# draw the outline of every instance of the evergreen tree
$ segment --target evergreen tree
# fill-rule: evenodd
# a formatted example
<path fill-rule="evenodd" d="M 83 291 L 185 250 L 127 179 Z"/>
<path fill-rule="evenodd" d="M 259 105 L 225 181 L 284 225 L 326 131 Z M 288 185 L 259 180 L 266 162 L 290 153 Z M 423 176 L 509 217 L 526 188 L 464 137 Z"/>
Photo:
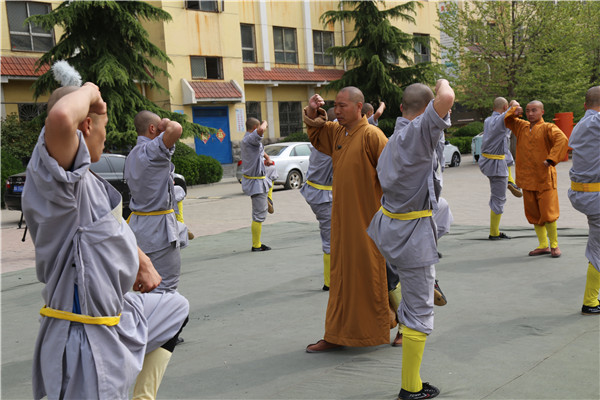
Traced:
<path fill-rule="evenodd" d="M 321 17 L 321 21 L 326 24 L 344 21 L 354 23 L 354 38 L 345 46 L 335 46 L 327 50 L 333 55 L 350 63 L 352 67 L 340 79 L 329 83 L 328 88 L 338 90 L 346 86 L 355 86 L 361 89 L 367 102 L 371 102 L 376 109 L 380 100 L 385 101 L 388 106 L 384 115 L 387 118 L 398 116 L 403 89 L 413 82 L 434 83 L 434 66 L 429 62 L 415 64 L 413 60 L 415 44 L 420 42 L 429 46 L 423 39 L 401 31 L 389 22 L 394 19 L 415 24 L 416 7 L 423 7 L 419 3 L 412 1 L 387 9 L 379 10 L 379 4 L 385 5 L 384 1 L 366 0 L 364 1 L 340 1 L 339 10 L 326 11 Z"/>
<path fill-rule="evenodd" d="M 135 82 L 146 84 L 152 88 L 166 91 L 154 77 L 161 75 L 168 76 L 168 72 L 154 63 L 172 63 L 166 53 L 149 41 L 148 33 L 142 25 L 142 20 L 151 21 L 171 21 L 171 16 L 165 11 L 142 1 L 74 1 L 65 2 L 48 14 L 31 16 L 29 21 L 49 31 L 58 25 L 64 29 L 64 33 L 56 45 L 39 59 L 38 66 L 51 65 L 56 61 L 66 60 L 80 73 L 84 82 L 89 81 L 98 85 L 107 104 L 109 120 L 107 126 L 107 148 L 122 149 L 134 145 L 137 137 L 133 123 L 133 118 L 138 111 L 146 109 L 181 123 L 184 137 L 198 136 L 203 132 L 213 132 L 213 128 L 208 128 L 188 122 L 185 116 L 162 109 L 141 94 Z M 58 85 L 50 70 L 41 76 L 33 85 L 35 97 L 53 91 Z"/>

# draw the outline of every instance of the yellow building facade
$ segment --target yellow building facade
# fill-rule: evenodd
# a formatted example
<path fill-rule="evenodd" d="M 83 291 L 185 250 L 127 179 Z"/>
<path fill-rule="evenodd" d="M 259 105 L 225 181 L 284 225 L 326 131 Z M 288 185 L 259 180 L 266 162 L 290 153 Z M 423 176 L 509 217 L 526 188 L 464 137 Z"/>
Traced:
<path fill-rule="evenodd" d="M 171 77 L 156 77 L 170 94 L 153 90 L 141 85 L 140 90 L 151 100 L 164 109 L 185 114 L 190 121 L 219 129 L 218 134 L 195 139 L 197 153 L 211 155 L 223 163 L 232 162 L 235 158 L 231 148 L 244 136 L 246 119 L 251 115 L 269 123 L 266 137 L 271 141 L 303 130 L 301 112 L 312 94 L 321 93 L 326 100 L 333 100 L 336 93 L 323 91 L 329 82 L 340 78 L 346 69 L 353 67 L 326 54 L 327 47 L 349 44 L 353 37 L 352 23 L 323 25 L 320 18 L 324 11 L 338 9 L 339 1 L 291 0 L 229 0 L 173 1 L 149 1 L 149 3 L 168 12 L 173 18 L 168 22 L 153 22 L 145 24 L 153 43 L 165 51 L 173 63 L 161 65 Z M 21 43 L 26 41 L 27 32 L 18 32 L 15 21 L 24 13 L 41 13 L 57 6 L 59 2 L 50 1 L 8 2 L 2 0 L 2 116 L 15 112 L 22 114 L 26 104 L 33 103 L 31 84 L 36 77 L 35 73 L 26 74 L 27 67 L 17 68 L 25 59 L 36 59 L 41 55 L 34 43 L 29 49 Z M 416 24 L 390 21 L 406 33 L 429 36 L 435 40 L 440 40 L 437 25 L 437 2 L 422 1 L 417 9 Z M 35 37 L 41 33 L 28 32 L 32 43 L 38 39 L 47 45 L 49 37 Z M 429 57 L 429 49 L 416 49 L 415 57 Z M 403 2 L 388 0 L 384 5 L 389 8 Z M 52 42 L 59 37 L 60 32 L 52 32 Z M 15 68 L 8 69 L 9 64 L 17 64 Z"/>

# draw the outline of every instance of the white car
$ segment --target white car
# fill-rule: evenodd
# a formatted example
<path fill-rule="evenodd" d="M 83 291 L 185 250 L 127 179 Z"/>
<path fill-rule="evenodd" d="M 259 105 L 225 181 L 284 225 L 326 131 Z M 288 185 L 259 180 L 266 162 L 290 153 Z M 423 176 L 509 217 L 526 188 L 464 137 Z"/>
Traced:
<path fill-rule="evenodd" d="M 461 155 L 459 149 L 448 141 L 445 141 L 444 154 L 445 166 L 454 167 L 459 167 L 461 160 Z"/>
<path fill-rule="evenodd" d="M 313 147 L 309 142 L 282 142 L 274 144 L 266 145 L 263 149 L 274 163 L 278 176 L 274 183 L 282 185 L 287 189 L 299 189 L 306 180 L 309 162 L 309 158 Z M 236 177 L 240 183 L 242 179 L 242 161 L 240 160 L 237 165 Z"/>

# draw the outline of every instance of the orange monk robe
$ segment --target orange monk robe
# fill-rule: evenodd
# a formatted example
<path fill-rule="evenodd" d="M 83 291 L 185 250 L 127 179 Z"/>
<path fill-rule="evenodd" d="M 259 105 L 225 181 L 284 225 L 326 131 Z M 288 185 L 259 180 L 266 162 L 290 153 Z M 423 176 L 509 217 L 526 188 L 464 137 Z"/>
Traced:
<path fill-rule="evenodd" d="M 349 346 L 370 346 L 388 343 L 390 338 L 390 325 L 386 270 L 384 258 L 366 232 L 372 218 L 381 205 L 382 190 L 376 172 L 378 158 L 388 140 L 380 129 L 369 124 L 364 116 L 354 129 L 346 134 L 346 129 L 336 122 L 327 122 L 320 127 L 308 126 L 308 136 L 316 149 L 332 157 L 333 167 L 333 191 L 331 234 L 331 283 L 327 308 L 324 339 L 329 342 Z M 325 110 L 319 109 L 321 115 Z"/>
<path fill-rule="evenodd" d="M 552 160 L 556 166 L 565 156 L 568 145 L 568 140 L 566 136 L 555 124 L 547 123 L 542 119 L 532 126 L 529 122 L 521 119 L 513 115 L 517 107 L 513 107 L 505 115 L 505 126 L 510 129 L 517 138 L 516 151 L 516 184 L 523 189 L 534 192 L 543 192 L 548 190 L 557 191 L 557 178 L 555 166 L 545 167 L 544 160 Z M 558 218 L 558 198 L 556 194 L 554 203 L 551 207 L 555 212 L 555 218 L 551 215 L 549 223 Z"/>

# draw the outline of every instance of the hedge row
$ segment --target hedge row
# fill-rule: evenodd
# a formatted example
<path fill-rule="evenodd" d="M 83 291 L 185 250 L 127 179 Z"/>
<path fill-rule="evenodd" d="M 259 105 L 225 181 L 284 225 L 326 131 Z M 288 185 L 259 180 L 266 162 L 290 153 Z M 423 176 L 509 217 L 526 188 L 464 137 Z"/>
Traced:
<path fill-rule="evenodd" d="M 215 159 L 209 156 L 201 155 L 197 155 L 191 147 L 178 141 L 173 156 L 172 161 L 175 166 L 175 171 L 185 177 L 187 185 L 203 184 L 219 182 L 223 174 L 223 169 L 220 163 Z"/>
<path fill-rule="evenodd" d="M 470 137 L 453 137 L 448 139 L 448 140 L 451 144 L 457 146 L 461 154 L 466 154 L 471 152 L 471 144 L 472 138 Z"/>

